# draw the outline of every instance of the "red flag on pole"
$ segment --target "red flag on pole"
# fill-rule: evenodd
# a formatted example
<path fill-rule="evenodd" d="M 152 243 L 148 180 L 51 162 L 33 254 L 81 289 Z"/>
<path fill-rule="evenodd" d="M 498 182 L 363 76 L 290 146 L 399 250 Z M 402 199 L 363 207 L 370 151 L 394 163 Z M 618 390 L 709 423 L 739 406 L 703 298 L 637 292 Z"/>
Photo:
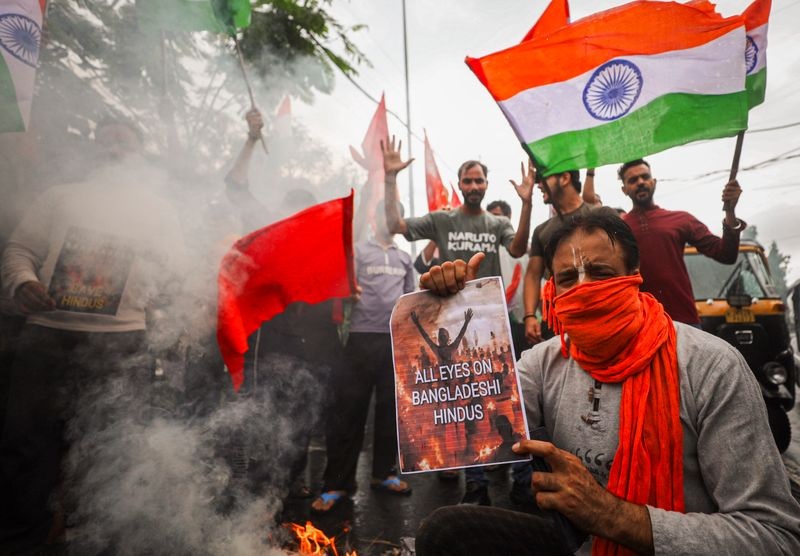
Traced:
<path fill-rule="evenodd" d="M 441 179 L 427 135 L 427 133 L 424 129 L 425 165 L 426 188 L 429 213 L 443 208 L 449 204 L 449 195 Z"/>
<path fill-rule="evenodd" d="M 378 203 L 384 196 L 384 181 L 383 158 L 380 142 L 388 137 L 388 127 L 385 98 L 383 93 L 381 99 L 371 121 L 361 145 L 362 153 L 358 152 L 354 147 L 350 147 L 351 155 L 357 163 L 367 170 L 368 174 L 367 183 L 361 193 L 368 195 L 367 216 L 368 222 L 374 226 L 374 219 L 375 209 Z"/>
<path fill-rule="evenodd" d="M 567 26 L 570 22 L 570 18 L 568 0 L 552 0 L 537 21 L 524 37 L 521 42 L 525 42 L 532 39 L 544 36 L 561 27 Z"/>
<path fill-rule="evenodd" d="M 522 273 L 522 265 L 518 261 L 515 265 L 513 270 L 511 282 L 506 289 L 505 292 L 506 301 L 507 305 L 510 305 L 516 293 L 518 288 L 521 281 Z"/>
<path fill-rule="evenodd" d="M 291 103 L 290 96 L 286 95 L 279 106 L 276 115 L 277 117 L 286 116 L 291 116 Z"/>
<path fill-rule="evenodd" d="M 237 241 L 222 260 L 218 280 L 218 311 L 217 342 L 237 392 L 243 381 L 244 355 L 248 349 L 247 338 L 264 322 L 284 311 L 288 305 L 295 302 L 318 303 L 331 298 L 349 297 L 355 290 L 352 231 L 353 195 L 352 190 L 349 196 L 313 206 L 285 219 L 251 233 Z"/>
<path fill-rule="evenodd" d="M 462 203 L 457 191 L 452 184 L 450 185 L 451 191 L 451 199 L 450 204 L 451 210 L 460 207 Z"/>

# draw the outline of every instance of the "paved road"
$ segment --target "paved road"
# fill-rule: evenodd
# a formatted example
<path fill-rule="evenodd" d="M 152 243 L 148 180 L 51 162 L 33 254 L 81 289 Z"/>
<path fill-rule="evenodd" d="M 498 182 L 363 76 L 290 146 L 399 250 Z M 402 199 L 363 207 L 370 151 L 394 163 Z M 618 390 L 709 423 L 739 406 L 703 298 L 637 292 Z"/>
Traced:
<path fill-rule="evenodd" d="M 361 455 L 358 474 L 359 490 L 352 503 L 335 508 L 331 513 L 320 517 L 309 514 L 310 501 L 293 501 L 287 507 L 283 518 L 302 523 L 309 519 L 329 535 L 336 535 L 342 550 L 348 542 L 350 547 L 357 549 L 360 556 L 385 555 L 389 554 L 406 555 L 411 553 L 401 548 L 404 538 L 412 538 L 422 518 L 439 506 L 459 503 L 463 487 L 463 478 L 457 483 L 447 483 L 438 480 L 435 474 L 419 474 L 403 476 L 415 490 L 410 497 L 371 492 L 368 485 L 370 470 L 371 447 Z M 790 421 L 795 434 L 790 447 L 783 456 L 796 498 L 800 499 L 800 404 L 790 413 Z M 490 495 L 495 506 L 517 509 L 508 496 L 511 483 L 507 468 L 502 467 L 490 473 Z M 310 483 L 318 489 L 324 465 L 324 448 L 320 438 L 313 443 L 308 472 Z M 367 439 L 372 436 L 368 430 Z"/>

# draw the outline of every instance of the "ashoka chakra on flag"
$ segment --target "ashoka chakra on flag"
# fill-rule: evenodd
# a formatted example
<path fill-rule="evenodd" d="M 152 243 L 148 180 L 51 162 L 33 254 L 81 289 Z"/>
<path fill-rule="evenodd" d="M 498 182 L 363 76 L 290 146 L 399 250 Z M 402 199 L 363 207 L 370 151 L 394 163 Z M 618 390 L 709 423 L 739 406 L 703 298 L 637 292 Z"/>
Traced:
<path fill-rule="evenodd" d="M 748 35 L 746 39 L 745 59 L 746 65 L 746 73 L 750 74 L 756 66 L 758 62 L 758 53 L 759 49 L 756 43 L 752 37 Z"/>
<path fill-rule="evenodd" d="M 590 115 L 596 119 L 608 121 L 617 119 L 628 113 L 636 103 L 642 90 L 643 80 L 641 72 L 637 66 L 630 61 L 618 59 L 610 61 L 597 68 L 585 86 L 583 93 L 583 103 Z"/>
<path fill-rule="evenodd" d="M 0 46 L 17 59 L 29 66 L 35 67 L 38 59 L 41 30 L 36 21 L 23 15 L 11 13 L 0 15 Z"/>

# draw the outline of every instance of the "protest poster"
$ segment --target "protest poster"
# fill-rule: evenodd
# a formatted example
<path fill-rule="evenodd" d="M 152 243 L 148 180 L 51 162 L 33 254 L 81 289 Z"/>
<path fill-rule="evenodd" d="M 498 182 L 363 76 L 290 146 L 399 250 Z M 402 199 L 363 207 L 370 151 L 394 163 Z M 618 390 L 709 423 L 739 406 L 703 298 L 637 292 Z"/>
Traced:
<path fill-rule="evenodd" d="M 94 314 L 116 315 L 135 257 L 135 251 L 130 241 L 114 235 L 72 226 L 68 229 L 49 284 L 48 293 L 55 301 L 57 310 Z"/>
<path fill-rule="evenodd" d="M 399 462 L 402 474 L 528 460 L 528 456 L 515 455 L 510 448 L 516 441 L 529 436 L 516 366 L 503 286 L 499 276 L 470 281 L 456 296 L 440 297 L 426 291 L 415 292 L 402 296 L 395 306 L 391 319 L 398 429 Z"/>

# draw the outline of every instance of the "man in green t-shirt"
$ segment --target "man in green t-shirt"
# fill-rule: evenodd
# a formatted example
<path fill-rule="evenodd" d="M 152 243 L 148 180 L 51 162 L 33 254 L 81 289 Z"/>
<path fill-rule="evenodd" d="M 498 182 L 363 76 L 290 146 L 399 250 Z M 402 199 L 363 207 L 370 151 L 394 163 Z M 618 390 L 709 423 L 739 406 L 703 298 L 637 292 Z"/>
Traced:
<path fill-rule="evenodd" d="M 479 161 L 471 160 L 462 164 L 458 171 L 459 186 L 464 202 L 462 206 L 454 210 L 432 212 L 420 217 L 403 218 L 399 213 L 396 203 L 385 203 L 387 225 L 392 233 L 402 233 L 408 241 L 428 239 L 438 244 L 441 261 L 450 261 L 461 258 L 466 260 L 479 251 L 487 254 L 479 277 L 501 276 L 499 250 L 502 245 L 515 258 L 525 254 L 530 224 L 532 192 L 536 173 L 530 162 L 526 172 L 523 167 L 521 184 L 510 180 L 522 201 L 522 207 L 518 228 L 515 232 L 508 218 L 492 214 L 484 210 L 481 205 L 488 186 L 487 167 Z M 385 176 L 385 199 L 397 199 L 396 179 L 398 174 L 414 160 L 402 161 L 400 154 L 400 143 L 395 148 L 395 139 L 382 142 Z"/>
<path fill-rule="evenodd" d="M 577 216 L 586 214 L 592 210 L 598 209 L 606 211 L 613 211 L 613 209 L 603 208 L 598 204 L 590 204 L 581 197 L 581 184 L 579 170 L 572 170 L 549 175 L 539 179 L 538 185 L 542 193 L 544 203 L 550 205 L 555 209 L 556 215 L 535 227 L 531 240 L 528 263 L 523 282 L 523 294 L 525 334 L 527 341 L 534 345 L 553 335 L 545 329 L 544 336 L 536 312 L 539 306 L 541 282 L 545 272 L 543 255 L 545 246 L 556 231 L 564 227 L 567 222 Z M 594 178 L 594 169 L 587 171 L 587 181 Z"/>

